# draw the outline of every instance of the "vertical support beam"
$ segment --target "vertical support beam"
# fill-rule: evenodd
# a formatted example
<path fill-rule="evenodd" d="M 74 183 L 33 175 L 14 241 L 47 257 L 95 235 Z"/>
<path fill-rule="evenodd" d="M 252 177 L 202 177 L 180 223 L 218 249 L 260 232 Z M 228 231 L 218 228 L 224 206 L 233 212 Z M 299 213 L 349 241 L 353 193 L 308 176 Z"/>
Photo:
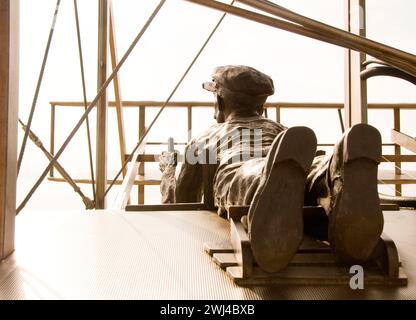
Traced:
<path fill-rule="evenodd" d="M 276 122 L 280 123 L 281 119 L 281 110 L 279 106 L 277 106 L 275 107 L 276 115 Z"/>
<path fill-rule="evenodd" d="M 17 145 L 17 120 L 18 108 L 19 42 L 19 0 L 0 0 L 0 260 L 2 260 L 14 251 L 14 236 L 16 209 Z"/>
<path fill-rule="evenodd" d="M 140 106 L 139 109 L 139 140 L 141 139 L 144 134 L 146 130 L 145 124 L 146 122 L 146 107 L 144 106 Z M 138 185 L 138 204 L 144 204 L 145 196 L 145 186 L 143 185 Z M 139 166 L 138 173 L 140 175 L 144 175 L 145 173 L 145 163 L 146 162 L 142 161 Z"/>
<path fill-rule="evenodd" d="M 192 138 L 192 106 L 188 106 L 187 109 L 187 131 L 188 129 L 187 138 L 189 142 Z"/>
<path fill-rule="evenodd" d="M 394 108 L 394 128 L 395 130 L 400 132 L 401 128 L 400 113 L 400 109 L 398 108 Z M 401 162 L 395 162 L 395 174 L 399 176 L 402 172 L 401 167 Z M 395 189 L 396 192 L 396 196 L 401 196 L 402 194 L 402 188 L 401 184 L 396 184 Z M 401 154 L 401 148 L 397 143 L 394 147 L 394 153 L 397 157 Z"/>
<path fill-rule="evenodd" d="M 367 123 L 368 118 L 367 117 L 367 86 L 366 81 L 361 80 L 360 74 L 363 69 L 362 64 L 365 60 L 366 54 L 350 50 L 346 50 L 345 57 L 345 104 L 344 108 L 345 116 L 345 123 L 346 127 L 350 127 L 355 124 L 360 123 Z M 345 0 L 345 29 L 349 32 L 365 37 L 366 33 L 365 0 Z"/>
<path fill-rule="evenodd" d="M 96 190 L 97 194 L 96 199 L 96 209 L 103 209 L 106 207 L 105 192 L 107 185 L 107 111 L 108 113 L 107 89 L 97 103 L 97 132 L 96 155 Z M 106 81 L 107 75 L 108 29 L 108 16 L 109 8 L 107 0 L 99 0 L 98 29 L 98 63 L 97 86 L 98 90 Z"/>
<path fill-rule="evenodd" d="M 121 165 L 123 166 L 125 162 L 126 149 L 125 146 L 125 135 L 124 126 L 123 109 L 119 74 L 117 73 L 114 78 L 113 81 L 117 119 L 120 153 Z M 118 63 L 117 50 L 115 30 L 113 9 L 112 0 L 110 0 L 109 7 L 109 21 L 110 25 L 109 30 L 109 39 L 110 53 L 112 68 L 114 70 Z M 126 173 L 126 168 L 124 168 L 123 173 L 123 178 Z"/>
<path fill-rule="evenodd" d="M 56 106 L 53 104 L 51 104 L 51 110 L 50 129 L 50 153 L 53 157 L 55 153 L 55 130 L 56 110 Z M 54 177 L 54 167 L 53 165 L 50 169 L 49 175 L 50 177 Z"/>

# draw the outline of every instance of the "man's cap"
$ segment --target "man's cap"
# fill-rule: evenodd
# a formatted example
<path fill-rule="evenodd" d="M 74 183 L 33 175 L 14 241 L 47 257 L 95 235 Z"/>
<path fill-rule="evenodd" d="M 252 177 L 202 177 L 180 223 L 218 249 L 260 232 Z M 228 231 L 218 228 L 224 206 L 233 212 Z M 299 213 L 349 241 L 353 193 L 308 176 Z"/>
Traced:
<path fill-rule="evenodd" d="M 235 65 L 228 65 L 215 68 L 212 77 L 214 81 L 203 83 L 203 88 L 211 92 L 215 92 L 221 96 L 226 93 L 237 94 L 235 93 L 246 95 L 252 97 L 266 97 L 274 94 L 274 89 L 273 80 L 265 74 L 249 66 Z"/>

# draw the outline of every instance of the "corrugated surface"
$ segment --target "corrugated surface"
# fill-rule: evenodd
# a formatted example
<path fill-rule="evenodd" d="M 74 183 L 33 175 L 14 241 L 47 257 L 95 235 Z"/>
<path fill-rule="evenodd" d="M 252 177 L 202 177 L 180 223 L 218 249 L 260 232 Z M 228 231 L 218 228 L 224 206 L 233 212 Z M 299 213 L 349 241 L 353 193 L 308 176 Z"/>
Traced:
<path fill-rule="evenodd" d="M 382 299 L 416 299 L 416 216 L 414 212 L 386 213 L 386 232 L 397 242 L 405 270 L 409 278 L 409 286 L 404 288 L 368 288 L 363 291 L 353 291 L 346 287 L 315 287 L 241 288 L 234 285 L 203 251 L 203 242 L 209 241 L 213 242 L 227 239 L 229 235 L 227 223 L 213 214 L 205 212 L 184 212 L 180 213 L 154 212 L 121 214 L 116 212 L 105 211 L 96 213 L 27 213 L 18 217 L 16 253 L 0 265 L 0 299 L 158 299 L 361 299 L 365 298 Z"/>

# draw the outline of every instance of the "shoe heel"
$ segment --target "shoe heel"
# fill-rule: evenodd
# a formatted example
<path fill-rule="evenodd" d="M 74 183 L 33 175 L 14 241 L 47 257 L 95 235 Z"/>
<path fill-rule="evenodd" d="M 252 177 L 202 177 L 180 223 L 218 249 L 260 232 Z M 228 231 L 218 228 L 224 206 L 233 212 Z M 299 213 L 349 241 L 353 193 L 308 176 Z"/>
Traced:
<path fill-rule="evenodd" d="M 365 158 L 370 159 L 380 164 L 382 151 L 381 148 L 381 135 L 377 129 L 367 124 L 357 124 L 350 129 L 345 138 L 344 145 L 344 162 L 347 163 L 356 159 L 361 158 Z"/>

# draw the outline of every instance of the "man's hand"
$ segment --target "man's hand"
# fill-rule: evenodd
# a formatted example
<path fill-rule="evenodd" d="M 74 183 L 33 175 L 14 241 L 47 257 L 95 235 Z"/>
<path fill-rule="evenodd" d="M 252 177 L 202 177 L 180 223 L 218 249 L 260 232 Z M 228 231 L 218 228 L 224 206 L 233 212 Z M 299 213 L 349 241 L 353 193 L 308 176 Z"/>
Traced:
<path fill-rule="evenodd" d="M 177 163 L 177 157 L 178 153 L 176 151 L 172 152 L 165 151 L 160 155 L 159 166 L 160 170 L 162 173 L 160 188 L 162 197 L 162 203 L 175 203 L 175 195 L 176 183 L 175 174 Z"/>
<path fill-rule="evenodd" d="M 178 154 L 176 151 L 172 152 L 163 151 L 160 156 L 159 163 L 159 167 L 161 172 L 163 173 L 167 170 L 165 169 L 169 169 L 169 171 L 175 171 L 177 164 L 177 160 Z"/>

